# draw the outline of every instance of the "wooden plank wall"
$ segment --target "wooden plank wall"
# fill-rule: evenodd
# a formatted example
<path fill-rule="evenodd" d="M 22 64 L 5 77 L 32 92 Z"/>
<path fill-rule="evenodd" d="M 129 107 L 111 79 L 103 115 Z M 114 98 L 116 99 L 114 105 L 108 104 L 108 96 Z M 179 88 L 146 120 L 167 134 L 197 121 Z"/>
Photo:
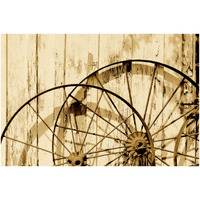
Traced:
<path fill-rule="evenodd" d="M 93 71 L 105 65 L 118 61 L 128 59 L 148 59 L 157 61 L 168 64 L 177 68 L 185 73 L 188 66 L 194 67 L 194 51 L 195 35 L 167 34 L 113 34 L 109 35 L 105 34 L 87 35 L 80 34 L 74 35 L 70 34 L 64 35 L 52 35 L 48 34 L 44 35 L 1 35 L 1 68 L 2 72 L 1 93 L 1 131 L 5 127 L 6 123 L 17 109 L 27 100 L 38 93 L 54 86 L 72 83 L 77 83 Z M 45 160 L 40 163 L 38 157 L 45 156 L 45 153 L 41 153 L 34 149 L 29 152 L 31 154 L 36 154 L 35 158 L 28 157 L 28 161 L 23 158 L 27 156 L 25 151 L 23 156 L 19 154 L 15 143 L 10 141 L 5 141 L 2 145 L 1 164 L 4 165 L 48 165 L 49 161 Z M 29 141 L 33 140 L 36 146 L 39 136 L 41 143 L 46 143 L 48 136 L 42 133 L 48 130 L 41 124 L 41 120 L 37 119 L 37 127 L 39 131 L 36 136 L 31 136 L 31 132 L 27 135 L 27 128 L 37 117 L 31 108 L 26 108 L 20 115 L 18 119 L 23 120 L 28 119 L 22 128 L 16 120 L 15 130 L 9 130 L 11 135 L 19 139 L 22 137 Z M 48 123 L 52 124 L 57 113 L 52 107 L 57 107 L 63 100 L 63 94 L 52 93 L 46 98 L 41 97 L 34 101 L 32 105 L 39 113 L 44 118 L 48 118 Z M 160 91 L 154 91 L 155 95 L 159 95 L 162 100 L 153 108 L 159 111 L 167 97 Z M 195 69 L 191 69 L 187 73 L 195 80 Z M 165 71 L 160 68 L 159 73 L 165 76 Z M 15 135 L 17 131 L 20 132 L 20 137 Z M 115 91 L 120 90 L 120 88 L 114 88 Z M 133 89 L 137 94 L 137 87 Z M 165 84 L 164 78 L 161 83 Z M 137 99 L 132 99 L 136 103 Z M 113 90 L 113 88 L 108 89 Z"/>

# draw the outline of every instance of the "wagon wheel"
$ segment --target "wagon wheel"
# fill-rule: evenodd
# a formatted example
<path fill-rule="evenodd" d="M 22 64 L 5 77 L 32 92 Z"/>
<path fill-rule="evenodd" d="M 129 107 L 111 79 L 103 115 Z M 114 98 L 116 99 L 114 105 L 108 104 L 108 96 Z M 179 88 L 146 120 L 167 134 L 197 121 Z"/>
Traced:
<path fill-rule="evenodd" d="M 174 151 L 174 165 L 177 166 L 182 166 L 186 165 L 193 166 L 198 166 L 199 164 L 199 115 L 198 110 L 197 112 L 191 113 L 191 115 L 185 121 L 181 128 L 176 140 Z"/>
<path fill-rule="evenodd" d="M 96 86 L 74 84 L 69 85 L 65 85 L 52 88 L 41 93 L 30 99 L 18 109 L 8 122 L 1 136 L 1 144 L 5 138 L 14 142 L 13 146 L 16 146 L 16 151 L 20 152 L 22 159 L 27 159 L 23 157 L 25 153 L 31 149 L 35 149 L 38 151 L 30 156 L 38 156 L 39 152 L 43 152 L 45 153 L 42 159 L 52 160 L 52 154 L 54 157 L 54 165 L 71 165 L 75 166 L 86 165 L 96 165 L 97 160 L 102 165 L 132 165 L 133 163 L 139 165 L 154 165 L 155 156 L 152 138 L 146 126 L 138 112 L 125 100 L 114 93 Z M 28 108 L 47 129 L 48 134 L 44 145 L 38 137 L 36 145 L 34 141 L 30 142 L 27 142 L 26 138 L 21 138 L 20 133 L 14 137 L 9 136 L 10 131 L 16 131 L 12 125 L 12 123 L 23 110 Z M 58 119 L 59 125 L 58 133 L 54 131 L 40 113 L 34 106 L 34 102 L 40 97 L 49 93 L 58 91 L 59 90 L 67 96 L 64 106 L 59 115 L 60 117 L 62 112 L 66 117 Z M 103 92 L 110 96 L 115 104 L 115 108 L 120 110 L 121 113 L 120 117 L 117 113 L 110 110 L 108 99 L 103 98 Z M 133 114 L 140 122 L 140 124 L 145 127 L 143 132 L 136 132 L 132 119 Z M 76 86 L 80 91 L 74 95 L 67 95 L 67 90 L 71 90 Z M 101 93 L 97 100 L 96 96 L 97 91 Z M 20 122 L 22 125 L 26 123 L 26 120 Z M 67 120 L 63 123 L 60 123 L 63 119 Z M 36 134 L 39 130 L 35 128 Z M 61 131 L 63 134 L 63 138 L 61 138 Z M 53 140 L 48 141 L 51 137 Z M 124 108 L 121 112 L 120 108 Z"/>
<path fill-rule="evenodd" d="M 70 93 L 69 95 L 65 94 L 66 98 L 57 118 L 54 128 L 55 135 L 54 133 L 52 140 L 52 152 L 57 153 L 53 154 L 54 165 L 58 166 L 62 165 L 77 166 L 92 166 L 96 165 L 101 166 L 115 165 L 119 166 L 130 165 L 154 165 L 154 161 L 155 159 L 152 139 L 146 125 L 139 114 L 130 104 L 114 93 L 99 87 L 93 86 L 86 86 L 78 85 L 78 92 L 74 94 Z M 140 124 L 146 126 L 143 132 L 135 130 L 132 116 L 134 115 L 140 122 Z M 66 160 L 55 155 L 59 153 L 68 158 Z M 64 145 L 69 149 L 67 150 L 61 145 L 59 140 L 62 140 Z"/>
<path fill-rule="evenodd" d="M 186 117 L 194 110 L 195 110 L 198 104 L 196 100 L 196 96 L 198 93 L 198 84 L 185 74 L 177 69 L 165 64 L 149 60 L 127 60 L 125 61 L 120 61 L 103 67 L 95 71 L 89 75 L 80 82 L 85 84 L 96 85 L 114 92 L 125 99 L 141 114 L 149 129 L 153 139 L 156 153 L 156 165 L 173 165 L 173 153 L 175 140 L 182 124 L 184 121 L 184 117 Z M 144 127 L 139 125 L 133 114 L 133 121 L 134 125 L 138 131 L 143 131 Z M 71 93 L 76 92 L 78 88 L 74 88 Z"/>

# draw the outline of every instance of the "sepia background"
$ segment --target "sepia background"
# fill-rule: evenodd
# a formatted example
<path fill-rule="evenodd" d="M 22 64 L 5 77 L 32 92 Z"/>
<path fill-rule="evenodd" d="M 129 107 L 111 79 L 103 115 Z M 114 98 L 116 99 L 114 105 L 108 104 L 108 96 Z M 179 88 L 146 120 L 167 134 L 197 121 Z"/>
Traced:
<path fill-rule="evenodd" d="M 197 58 L 196 51 L 198 41 L 197 34 L 100 34 L 30 34 L 10 34 L 1 36 L 1 68 L 2 72 L 1 107 L 1 125 L 2 131 L 8 121 L 17 109 L 24 103 L 32 97 L 39 93 L 55 86 L 67 84 L 78 83 L 88 75 L 101 67 L 118 61 L 130 59 L 139 59 L 152 60 L 167 64 L 181 71 L 196 81 L 198 79 L 196 67 Z M 45 158 L 42 165 L 50 165 L 48 158 L 46 161 L 46 155 L 31 156 L 37 153 L 33 150 L 28 153 L 25 160 L 20 161 L 21 157 L 20 147 L 16 148 L 12 141 L 5 141 L 2 144 L 1 161 L 1 165 L 37 165 L 39 159 L 44 156 Z M 52 94 L 49 98 L 35 103 L 43 117 L 48 118 L 48 122 L 52 125 L 57 115 L 54 109 L 63 101 L 63 96 L 58 97 L 58 94 Z M 31 137 L 26 135 L 28 127 L 36 120 L 36 116 L 30 114 L 30 110 L 27 109 L 20 115 L 11 132 L 12 136 L 17 139 L 19 131 L 22 138 Z M 170 94 L 171 86 L 165 83 L 164 79 L 171 79 L 170 74 L 161 67 L 159 74 L 163 74 L 162 88 L 166 87 L 167 93 L 159 92 L 155 90 L 153 95 L 159 100 L 156 107 L 153 107 L 152 113 L 157 112 L 160 107 Z M 150 82 L 141 80 L 150 72 L 140 69 L 140 78 L 143 88 L 149 88 Z M 139 85 L 130 85 L 135 94 L 141 94 L 141 89 Z M 110 86 L 109 90 L 113 90 L 113 92 L 120 93 L 120 82 L 116 88 L 116 85 Z M 143 110 L 140 110 L 139 102 L 136 99 L 134 103 L 143 116 Z M 166 119 L 162 118 L 160 124 L 164 123 Z M 21 122 L 26 121 L 26 126 Z M 169 146 L 173 151 L 173 145 Z M 172 166 L 172 160 L 168 162 Z M 195 91 L 188 91 L 192 93 Z"/>

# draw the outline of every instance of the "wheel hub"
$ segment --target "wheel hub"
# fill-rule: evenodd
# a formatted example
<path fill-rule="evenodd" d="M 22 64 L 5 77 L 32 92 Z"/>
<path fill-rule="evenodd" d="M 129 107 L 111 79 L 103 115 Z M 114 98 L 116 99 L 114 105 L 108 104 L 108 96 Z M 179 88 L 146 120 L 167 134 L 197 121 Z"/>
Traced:
<path fill-rule="evenodd" d="M 127 153 L 128 152 L 134 155 L 135 156 L 140 156 L 146 153 L 147 151 L 147 149 L 148 141 L 145 133 L 141 132 L 137 132 L 133 133 L 129 136 L 125 145 L 127 149 Z"/>
<path fill-rule="evenodd" d="M 72 152 L 68 158 L 68 164 L 71 166 L 86 166 L 86 158 L 84 153 L 76 152 L 73 153 Z"/>

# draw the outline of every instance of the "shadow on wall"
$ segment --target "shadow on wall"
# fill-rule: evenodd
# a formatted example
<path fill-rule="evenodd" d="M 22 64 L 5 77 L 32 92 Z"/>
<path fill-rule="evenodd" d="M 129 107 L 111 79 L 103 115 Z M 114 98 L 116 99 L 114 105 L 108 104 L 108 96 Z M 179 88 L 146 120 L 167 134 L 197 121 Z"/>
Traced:
<path fill-rule="evenodd" d="M 35 123 L 31 128 L 29 132 L 29 134 L 31 134 L 32 142 L 32 144 L 37 137 L 39 139 L 45 132 L 49 130 L 44 124 L 43 122 L 38 123 L 40 124 Z M 18 163 L 18 166 L 25 166 L 27 161 L 27 155 L 30 148 L 34 148 L 26 145 L 23 149 L 23 150 Z M 75 110 L 77 112 L 76 115 L 81 115 L 81 114 L 85 115 L 87 113 L 82 111 L 86 110 L 84 106 L 72 104 L 69 109 L 70 109 L 70 113 L 73 113 L 74 111 Z M 114 113 L 102 108 L 97 109 L 97 113 L 101 112 L 108 116 L 110 116 L 110 120 L 118 120 L 119 116 L 118 114 Z M 54 113 L 58 113 L 60 111 L 60 107 L 56 107 L 54 111 L 54 112 L 44 119 L 44 121 L 49 125 L 47 126 L 51 127 L 55 125 L 52 120 Z M 91 106 L 91 109 L 95 108 L 97 104 L 89 102 Z M 128 123 L 131 130 L 133 130 L 134 129 L 132 125 L 127 122 Z M 76 109 L 73 107 L 77 105 Z M 100 126 L 99 128 L 104 131 Z M 27 140 L 26 143 L 28 143 L 30 144 Z M 66 113 L 67 113 L 66 109 L 65 112 Z M 125 118 L 124 116 L 121 117 Z M 38 130 L 40 131 L 37 131 Z"/>

